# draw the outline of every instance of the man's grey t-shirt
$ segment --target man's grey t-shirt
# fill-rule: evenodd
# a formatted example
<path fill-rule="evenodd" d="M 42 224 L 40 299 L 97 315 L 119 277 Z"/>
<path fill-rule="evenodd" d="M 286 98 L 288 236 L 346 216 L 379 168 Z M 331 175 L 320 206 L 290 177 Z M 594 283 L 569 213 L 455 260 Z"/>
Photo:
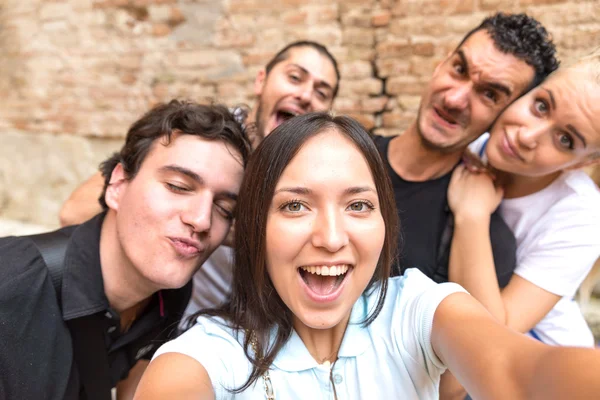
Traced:
<path fill-rule="evenodd" d="M 231 286 L 233 270 L 232 268 L 233 260 L 233 248 L 226 246 L 219 246 L 196 273 L 193 278 L 193 291 L 191 299 L 185 311 L 185 318 L 201 309 L 218 307 L 227 300 L 231 292 Z"/>

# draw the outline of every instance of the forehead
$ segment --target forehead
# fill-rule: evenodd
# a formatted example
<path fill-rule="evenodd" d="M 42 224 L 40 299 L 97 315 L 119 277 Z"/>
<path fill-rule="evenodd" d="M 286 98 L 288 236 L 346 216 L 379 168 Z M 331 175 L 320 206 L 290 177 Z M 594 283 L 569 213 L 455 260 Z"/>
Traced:
<path fill-rule="evenodd" d="M 496 47 L 492 38 L 485 30 L 479 30 L 474 33 L 457 49 L 455 53 L 461 51 L 464 55 L 469 67 L 469 73 L 487 81 L 491 81 L 503 84 L 509 88 L 515 97 L 521 94 L 529 85 L 533 80 L 535 72 L 533 67 L 529 65 L 524 61 L 511 54 L 504 53 Z"/>
<path fill-rule="evenodd" d="M 145 169 L 154 169 L 170 164 L 176 164 L 196 172 L 205 174 L 209 172 L 213 175 L 225 175 L 219 173 L 221 168 L 227 169 L 231 172 L 237 172 L 238 167 L 243 174 L 242 158 L 239 152 L 232 146 L 221 140 L 209 140 L 197 135 L 172 133 L 169 143 L 166 136 L 155 140 L 152 145 L 140 168 L 140 172 Z"/>
<path fill-rule="evenodd" d="M 337 85 L 337 79 L 334 66 L 332 62 L 329 58 L 312 47 L 306 46 L 299 47 L 295 47 L 288 50 L 286 59 L 275 65 L 273 70 L 279 69 L 280 70 L 287 68 L 293 65 L 297 65 L 310 73 L 314 78 L 327 83 L 333 88 Z"/>
<path fill-rule="evenodd" d="M 540 85 L 539 89 L 551 91 L 556 104 L 556 110 L 555 115 L 560 125 L 572 125 L 586 137 L 587 142 L 596 149 L 600 147 L 600 84 L 597 79 L 597 74 L 583 67 L 575 67 L 559 69 Z"/>
<path fill-rule="evenodd" d="M 307 141 L 287 166 L 280 179 L 277 186 L 287 185 L 293 182 L 300 185 L 324 184 L 323 188 L 331 189 L 338 183 L 345 185 L 374 185 L 372 175 L 366 160 L 354 143 L 337 131 L 329 130 L 318 134 Z"/>

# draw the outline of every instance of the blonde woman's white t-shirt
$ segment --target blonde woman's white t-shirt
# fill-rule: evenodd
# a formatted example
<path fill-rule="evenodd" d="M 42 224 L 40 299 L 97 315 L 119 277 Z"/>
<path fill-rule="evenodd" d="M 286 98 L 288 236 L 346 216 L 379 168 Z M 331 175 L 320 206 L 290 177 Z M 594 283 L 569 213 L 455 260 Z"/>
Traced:
<path fill-rule="evenodd" d="M 500 214 L 514 233 L 517 243 L 517 266 L 514 273 L 547 291 L 562 297 L 552 310 L 536 325 L 530 334 L 546 344 L 590 347 L 594 345 L 594 337 L 573 297 L 600 254 L 600 191 L 590 177 L 581 170 L 563 172 L 554 182 L 542 190 L 527 196 L 503 200 L 500 206 Z M 490 134 L 485 134 L 469 146 L 472 152 L 478 155 L 485 161 L 485 147 Z"/>

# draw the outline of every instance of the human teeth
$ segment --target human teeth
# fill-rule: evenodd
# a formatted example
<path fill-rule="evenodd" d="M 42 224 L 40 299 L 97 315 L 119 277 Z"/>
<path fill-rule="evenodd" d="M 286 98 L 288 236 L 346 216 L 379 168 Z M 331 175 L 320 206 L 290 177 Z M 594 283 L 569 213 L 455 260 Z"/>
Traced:
<path fill-rule="evenodd" d="M 339 265 L 337 266 L 304 266 L 300 268 L 305 271 L 309 273 L 314 274 L 325 276 L 337 276 L 345 274 L 349 269 L 348 265 Z"/>

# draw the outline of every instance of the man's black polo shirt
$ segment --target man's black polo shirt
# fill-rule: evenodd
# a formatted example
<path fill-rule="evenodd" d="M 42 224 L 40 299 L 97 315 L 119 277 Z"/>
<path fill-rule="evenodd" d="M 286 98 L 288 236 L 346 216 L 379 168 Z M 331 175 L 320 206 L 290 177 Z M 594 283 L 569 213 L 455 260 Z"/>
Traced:
<path fill-rule="evenodd" d="M 439 283 L 448 281 L 449 252 L 452 234 L 452 216 L 447 203 L 447 192 L 453 170 L 437 179 L 420 182 L 406 181 L 395 172 L 389 163 L 388 154 L 391 137 L 374 136 L 374 138 L 392 182 L 400 224 L 400 231 L 398 247 L 399 257 L 393 270 L 393 276 L 402 273 L 405 269 L 413 267 L 417 268 L 430 278 Z M 516 266 L 516 241 L 513 234 L 497 211 L 492 214 L 490 222 L 490 236 L 497 277 L 500 287 L 506 287 Z"/>
<path fill-rule="evenodd" d="M 104 292 L 99 250 L 100 232 L 104 214 L 100 214 L 84 224 L 62 229 L 70 236 L 65 256 L 62 289 L 62 308 L 58 303 L 55 290 L 42 257 L 29 237 L 14 237 L 0 238 L 0 399 L 74 399 L 87 397 L 82 391 L 78 360 L 98 365 L 98 376 L 105 374 L 113 385 L 127 376 L 128 372 L 140 358 L 149 359 L 160 344 L 173 337 L 180 319 L 191 295 L 191 283 L 178 290 L 164 290 L 154 295 L 144 312 L 125 334 L 121 334 L 119 316 L 110 306 Z M 93 326 L 104 351 L 89 349 L 89 334 L 77 330 L 82 323 L 87 327 Z M 74 354 L 73 343 L 82 343 L 85 350 Z"/>

